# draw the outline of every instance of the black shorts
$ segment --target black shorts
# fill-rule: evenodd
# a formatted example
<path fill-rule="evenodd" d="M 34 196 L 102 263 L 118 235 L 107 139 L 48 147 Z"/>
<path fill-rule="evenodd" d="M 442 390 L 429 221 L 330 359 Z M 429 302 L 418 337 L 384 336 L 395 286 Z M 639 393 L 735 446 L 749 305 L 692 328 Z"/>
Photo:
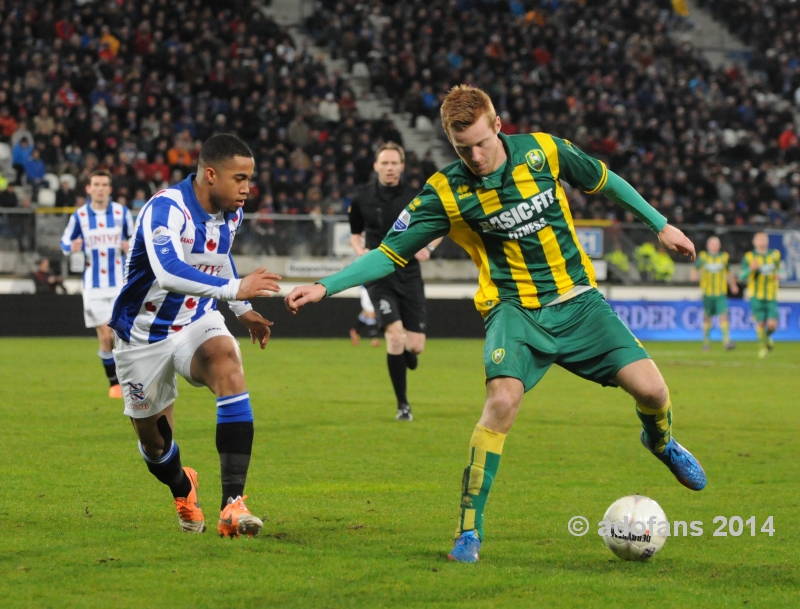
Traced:
<path fill-rule="evenodd" d="M 382 279 L 366 284 L 370 299 L 375 309 L 378 323 L 382 329 L 394 322 L 400 320 L 406 330 L 421 333 L 426 333 L 426 302 L 423 283 L 419 266 L 415 269 L 401 269 Z"/>

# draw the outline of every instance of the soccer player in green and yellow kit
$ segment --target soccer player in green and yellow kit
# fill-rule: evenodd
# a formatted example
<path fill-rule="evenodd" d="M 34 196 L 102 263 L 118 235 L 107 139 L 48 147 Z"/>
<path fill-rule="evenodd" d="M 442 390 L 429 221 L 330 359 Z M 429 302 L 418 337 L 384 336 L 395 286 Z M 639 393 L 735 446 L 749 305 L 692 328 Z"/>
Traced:
<path fill-rule="evenodd" d="M 715 236 L 710 236 L 706 243 L 706 250 L 699 253 L 692 274 L 692 281 L 697 281 L 699 268 L 700 285 L 703 295 L 704 317 L 703 331 L 704 329 L 703 349 L 708 351 L 710 344 L 710 332 L 714 317 L 718 316 L 723 339 L 724 349 L 729 350 L 734 348 L 734 344 L 730 339 L 730 329 L 728 313 L 727 291 L 729 286 L 732 294 L 738 294 L 739 290 L 733 275 L 728 269 L 729 255 L 725 252 L 720 251 L 721 245 L 719 238 Z"/>
<path fill-rule="evenodd" d="M 758 357 L 763 360 L 773 348 L 774 342 L 771 336 L 777 328 L 778 320 L 777 300 L 779 279 L 778 275 L 781 257 L 780 251 L 769 248 L 769 242 L 767 234 L 762 231 L 754 235 L 753 242 L 754 250 L 746 253 L 742 261 L 740 278 L 747 281 L 747 293 L 750 300 L 751 314 L 756 323 L 759 345 Z"/>
<path fill-rule="evenodd" d="M 482 415 L 470 440 L 468 465 L 465 470 L 455 544 L 448 558 L 462 562 L 477 562 L 483 534 L 483 510 L 498 467 L 505 439 L 517 414 L 524 393 L 535 386 L 554 362 L 581 377 L 606 385 L 622 387 L 635 398 L 637 413 L 643 425 L 641 441 L 687 487 L 698 491 L 706 485 L 705 473 L 695 458 L 671 437 L 672 407 L 665 380 L 640 343 L 616 315 L 597 290 L 592 263 L 580 246 L 561 179 L 590 193 L 602 192 L 650 226 L 667 248 L 694 257 L 694 247 L 689 239 L 642 199 L 629 184 L 566 141 L 544 133 L 507 136 L 500 132 L 501 123 L 488 96 L 480 90 L 463 84 L 451 90 L 441 106 L 442 125 L 460 159 L 432 176 L 421 192 L 401 214 L 381 244 L 342 271 L 313 285 L 296 287 L 285 299 L 290 312 L 344 289 L 381 277 L 404 265 L 427 243 L 447 234 L 468 252 L 479 269 L 479 288 L 474 300 L 486 323 L 484 358 L 487 395 Z"/>

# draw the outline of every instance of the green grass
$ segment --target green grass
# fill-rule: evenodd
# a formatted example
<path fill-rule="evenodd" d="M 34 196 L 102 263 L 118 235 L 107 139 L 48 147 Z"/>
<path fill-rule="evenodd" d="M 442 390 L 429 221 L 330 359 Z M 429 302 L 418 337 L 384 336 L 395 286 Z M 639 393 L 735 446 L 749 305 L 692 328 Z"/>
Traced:
<path fill-rule="evenodd" d="M 7 339 L 0 341 L 0 604 L 4 607 L 466 607 L 798 607 L 800 468 L 798 461 L 800 345 L 779 344 L 769 360 L 757 361 L 753 344 L 725 354 L 717 345 L 709 354 L 688 343 L 647 345 L 670 385 L 675 408 L 675 434 L 705 465 L 710 485 L 698 494 L 684 489 L 638 442 L 639 425 L 630 399 L 621 392 L 587 383 L 556 367 L 528 394 L 509 439 L 487 509 L 486 538 L 479 565 L 450 564 L 445 558 L 457 520 L 460 476 L 466 462 L 468 441 L 483 404 L 482 344 L 478 341 L 432 340 L 409 382 L 415 422 L 397 423 L 382 349 L 340 341 L 273 340 L 265 353 L 244 344 L 245 368 L 256 417 L 256 439 L 247 493 L 250 510 L 266 519 L 264 534 L 252 540 L 220 540 L 214 531 L 220 474 L 214 445 L 215 405 L 210 392 L 183 383 L 176 407 L 176 433 L 185 463 L 200 472 L 200 494 L 211 529 L 204 536 L 180 533 L 169 492 L 149 475 L 137 451 L 134 433 L 118 402 L 107 399 L 94 340 Z M 656 498 L 671 520 L 703 521 L 703 537 L 672 537 L 650 563 L 627 563 L 613 557 L 596 534 L 573 538 L 565 527 L 571 515 L 586 515 L 595 526 L 611 501 L 634 492 Z M 716 515 L 757 518 L 757 536 L 713 537 Z M 758 532 L 763 520 L 773 515 L 775 536 Z"/>

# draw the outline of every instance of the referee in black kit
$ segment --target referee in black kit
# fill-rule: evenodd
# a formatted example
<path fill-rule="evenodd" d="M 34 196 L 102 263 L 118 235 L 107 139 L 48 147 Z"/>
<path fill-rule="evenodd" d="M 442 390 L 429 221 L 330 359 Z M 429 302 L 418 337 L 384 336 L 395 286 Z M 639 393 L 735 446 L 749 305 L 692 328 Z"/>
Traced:
<path fill-rule="evenodd" d="M 397 420 L 412 421 L 413 415 L 406 394 L 406 371 L 416 369 L 418 361 L 417 356 L 424 350 L 426 325 L 426 305 L 420 263 L 428 260 L 441 239 L 437 239 L 419 252 L 406 266 L 379 280 L 366 284 L 367 291 L 377 314 L 378 324 L 384 331 L 386 341 L 388 370 L 397 399 Z M 405 156 L 403 148 L 394 142 L 387 142 L 378 149 L 373 167 L 378 176 L 359 190 L 353 199 L 348 212 L 351 229 L 351 243 L 358 256 L 378 247 L 402 212 L 418 193 L 402 180 Z"/>

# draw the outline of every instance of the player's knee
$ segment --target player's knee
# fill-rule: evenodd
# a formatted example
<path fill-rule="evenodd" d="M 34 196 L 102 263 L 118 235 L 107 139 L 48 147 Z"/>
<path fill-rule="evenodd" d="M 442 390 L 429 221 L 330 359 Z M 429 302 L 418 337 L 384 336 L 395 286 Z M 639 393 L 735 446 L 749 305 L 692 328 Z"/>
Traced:
<path fill-rule="evenodd" d="M 641 405 L 651 408 L 660 408 L 666 404 L 669 398 L 669 392 L 666 384 L 662 381 L 655 381 L 655 380 L 641 387 L 638 393 L 637 400 Z"/>
<path fill-rule="evenodd" d="M 501 391 L 487 397 L 485 406 L 485 410 L 491 412 L 494 418 L 502 420 L 514 417 L 519 407 L 520 400 L 510 392 Z"/>
<path fill-rule="evenodd" d="M 385 338 L 387 342 L 387 348 L 402 351 L 405 346 L 405 333 L 402 325 L 396 324 L 391 324 L 385 328 Z"/>

